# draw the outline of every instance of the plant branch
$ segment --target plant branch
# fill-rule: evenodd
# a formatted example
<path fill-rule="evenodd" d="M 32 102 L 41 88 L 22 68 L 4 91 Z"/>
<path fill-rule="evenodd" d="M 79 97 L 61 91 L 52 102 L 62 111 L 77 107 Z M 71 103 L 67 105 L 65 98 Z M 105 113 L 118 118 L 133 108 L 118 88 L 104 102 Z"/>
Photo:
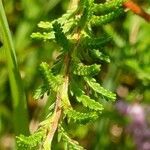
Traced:
<path fill-rule="evenodd" d="M 127 1 L 123 3 L 125 4 L 123 4 L 125 8 L 128 8 L 129 9 L 134 13 L 140 16 L 146 20 L 146 21 L 150 22 L 150 14 L 146 13 L 142 8 L 132 1 L 130 0 Z"/>
<path fill-rule="evenodd" d="M 51 144 L 55 133 L 58 127 L 59 122 L 61 117 L 62 111 L 62 100 L 65 99 L 68 93 L 68 77 L 67 75 L 64 79 L 64 81 L 62 85 L 60 87 L 59 91 L 57 93 L 55 107 L 53 117 L 49 125 L 50 129 L 49 130 L 45 141 L 44 148 L 48 147 L 49 149 L 51 146 Z"/>
<path fill-rule="evenodd" d="M 69 78 L 69 74 L 71 58 L 71 54 L 69 53 L 74 53 L 72 52 L 76 51 L 77 47 L 79 46 L 80 32 L 79 32 L 75 35 L 77 35 L 77 45 L 75 45 L 75 46 L 71 52 L 68 52 L 64 58 L 64 62 L 62 66 L 62 70 L 60 71 L 64 78 L 64 82 L 63 83 L 60 87 L 58 92 L 57 93 L 55 107 L 53 118 L 53 120 L 50 124 L 49 126 L 51 127 L 49 132 L 48 133 L 47 137 L 46 142 L 49 141 L 50 146 L 53 139 L 55 133 L 58 127 L 59 122 L 62 112 L 62 101 L 67 104 L 67 107 L 71 105 L 70 104 L 68 100 L 68 92 Z M 69 6 L 72 7 L 72 5 Z M 70 3 L 73 4 L 75 3 Z M 74 2 L 73 0 L 72 2 Z M 76 2 L 78 2 L 77 0 Z"/>

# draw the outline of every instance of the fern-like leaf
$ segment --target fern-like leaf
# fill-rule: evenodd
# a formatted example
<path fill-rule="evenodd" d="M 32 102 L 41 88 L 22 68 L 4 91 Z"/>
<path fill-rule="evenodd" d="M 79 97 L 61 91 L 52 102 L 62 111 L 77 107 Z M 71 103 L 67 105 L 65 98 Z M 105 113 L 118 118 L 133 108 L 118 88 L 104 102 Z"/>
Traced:
<path fill-rule="evenodd" d="M 18 137 L 16 137 L 17 141 L 17 149 L 20 150 L 33 150 L 38 149 L 44 137 L 42 136 L 44 135 L 43 131 L 37 131 L 37 132 L 32 135 L 31 135 L 27 137 L 23 135 L 21 135 Z"/>
<path fill-rule="evenodd" d="M 78 123 L 85 124 L 91 121 L 93 121 L 97 119 L 98 118 L 98 114 L 95 112 L 90 112 L 82 113 L 84 112 L 79 112 L 73 109 L 69 109 L 69 108 L 66 110 L 64 110 L 64 113 L 67 115 L 68 121 L 73 120 L 73 121 Z"/>
<path fill-rule="evenodd" d="M 116 99 L 116 94 L 112 93 L 112 92 L 105 89 L 98 83 L 96 81 L 94 78 L 90 78 L 84 77 L 85 80 L 92 89 L 96 92 L 106 97 L 107 98 L 108 98 L 113 101 Z"/>
<path fill-rule="evenodd" d="M 43 30 L 40 32 L 34 33 L 30 36 L 33 38 L 42 39 L 45 41 L 50 40 L 57 42 L 55 43 L 60 46 L 60 54 L 58 58 L 54 63 L 51 69 L 47 63 L 42 63 L 40 66 L 40 70 L 42 77 L 44 81 L 43 85 L 36 90 L 34 98 L 37 99 L 41 98 L 45 93 L 51 91 L 51 100 L 53 101 L 48 101 L 47 110 L 49 111 L 45 111 L 46 115 L 45 119 L 40 123 L 37 131 L 30 136 L 26 137 L 22 135 L 17 138 L 17 143 L 19 150 L 27 150 L 50 149 L 53 138 L 58 127 L 59 122 L 62 121 L 63 123 L 65 117 L 70 121 L 76 122 L 81 124 L 97 120 L 103 108 L 103 105 L 91 98 L 96 97 L 94 94 L 101 95 L 111 100 L 115 100 L 116 96 L 115 94 L 105 89 L 98 83 L 96 81 L 93 76 L 98 74 L 101 66 L 97 64 L 91 64 L 99 60 L 109 62 L 109 58 L 101 51 L 98 51 L 101 49 L 112 39 L 106 35 L 99 38 L 95 38 L 93 34 L 93 26 L 97 26 L 105 24 L 110 22 L 122 14 L 123 10 L 122 5 L 123 0 L 110 0 L 105 3 L 97 4 L 94 3 L 94 0 L 80 0 L 73 11 L 68 11 L 66 14 L 55 20 L 51 22 L 40 22 L 37 26 Z M 65 150 L 83 150 L 83 148 L 75 141 L 71 139 L 61 126 L 59 128 L 59 138 L 64 142 L 65 146 Z M 77 101 L 82 103 L 84 111 L 80 112 L 76 111 L 71 105 L 70 96 L 76 97 Z M 89 64 L 91 65 L 85 65 L 84 63 Z M 71 96 L 67 93 L 73 94 Z M 53 104 L 49 107 L 50 103 Z"/>
<path fill-rule="evenodd" d="M 47 87 L 43 85 L 44 86 L 39 86 L 36 90 L 34 94 L 34 97 L 33 97 L 35 100 L 40 99 L 44 96 L 45 93 L 49 91 L 48 87 Z"/>
<path fill-rule="evenodd" d="M 104 61 L 108 63 L 110 63 L 110 59 L 109 56 L 108 56 L 104 54 L 100 51 L 95 49 L 91 50 L 89 50 L 89 55 L 92 57 L 90 58 L 94 58 L 92 59 L 97 61 L 101 60 L 99 61 Z"/>
<path fill-rule="evenodd" d="M 95 64 L 91 65 L 88 66 L 81 63 L 74 63 L 73 72 L 73 74 L 81 76 L 93 76 L 99 73 L 100 71 L 100 65 Z"/>
<path fill-rule="evenodd" d="M 82 40 L 83 42 L 84 47 L 88 48 L 89 49 L 96 49 L 100 48 L 104 46 L 109 42 L 111 41 L 111 37 L 109 36 L 104 35 L 104 36 L 98 38 L 92 37 L 86 37 Z"/>
<path fill-rule="evenodd" d="M 65 150 L 86 150 L 81 146 L 80 146 L 78 142 L 70 138 L 66 131 L 64 129 L 61 125 L 59 125 L 58 132 L 58 143 L 61 139 L 65 144 Z"/>
<path fill-rule="evenodd" d="M 89 108 L 93 110 L 101 112 L 103 109 L 103 105 L 98 102 L 97 102 L 93 99 L 92 99 L 88 96 L 83 94 L 83 95 L 78 96 L 76 97 L 78 101 L 82 103 L 84 106 Z"/>
<path fill-rule="evenodd" d="M 117 9 L 107 14 L 100 16 L 93 15 L 91 19 L 91 22 L 90 22 L 92 26 L 98 26 L 106 24 L 111 22 L 117 18 L 122 14 L 123 14 L 123 8 L 118 8 L 120 9 Z"/>
<path fill-rule="evenodd" d="M 74 92 L 77 100 L 77 101 L 82 103 L 83 105 L 84 106 L 92 110 L 97 111 L 99 112 L 97 113 L 101 113 L 101 112 L 103 109 L 103 105 L 98 102 L 97 102 L 93 99 L 91 98 L 87 95 L 85 95 L 85 92 L 80 89 L 82 87 L 78 86 L 74 81 L 73 87 L 72 85 L 73 94 Z"/>
<path fill-rule="evenodd" d="M 41 20 L 39 24 L 38 22 L 38 26 L 39 28 L 48 29 L 46 30 L 51 29 L 52 29 L 52 23 L 47 21 L 46 22 L 42 21 Z"/>
<path fill-rule="evenodd" d="M 43 40 L 45 41 L 49 40 L 53 40 L 55 38 L 54 33 L 55 32 L 42 32 L 44 33 L 36 32 L 38 33 L 33 33 L 31 34 L 31 38 Z"/>
<path fill-rule="evenodd" d="M 61 24 L 60 24 L 56 21 L 57 22 L 53 23 L 53 29 L 55 33 L 54 32 L 55 36 L 55 39 L 58 44 L 63 47 L 65 51 L 68 51 L 69 49 L 69 41 L 65 35 L 62 28 L 61 29 Z"/>
<path fill-rule="evenodd" d="M 40 66 L 40 71 L 42 75 L 45 85 L 49 87 L 54 91 L 57 91 L 59 86 L 62 82 L 62 79 L 61 81 L 62 77 L 60 75 L 56 76 L 53 75 L 48 64 L 43 62 Z"/>
<path fill-rule="evenodd" d="M 116 9 L 120 7 L 122 7 L 122 5 L 125 0 L 110 0 L 104 3 L 96 4 L 94 4 L 92 9 L 94 14 L 102 14 L 100 15 L 108 13 L 115 10 Z"/>

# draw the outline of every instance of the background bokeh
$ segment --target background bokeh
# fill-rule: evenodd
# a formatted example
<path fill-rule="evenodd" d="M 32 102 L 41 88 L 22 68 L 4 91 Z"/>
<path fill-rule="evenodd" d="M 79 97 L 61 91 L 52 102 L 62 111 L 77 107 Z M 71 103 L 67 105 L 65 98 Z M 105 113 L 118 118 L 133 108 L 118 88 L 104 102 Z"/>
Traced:
<path fill-rule="evenodd" d="M 111 59 L 111 63 L 107 64 L 103 64 L 102 70 L 98 78 L 105 88 L 109 89 L 117 93 L 117 99 L 115 103 L 105 102 L 105 108 L 99 120 L 90 124 L 84 126 L 71 124 L 68 129 L 73 138 L 78 140 L 83 146 L 89 150 L 131 150 L 135 149 L 142 150 L 150 150 L 150 101 L 150 24 L 138 16 L 129 11 L 125 15 L 108 25 L 95 29 L 96 34 L 106 33 L 112 37 L 113 39 L 104 49 Z M 37 31 L 37 24 L 41 21 L 50 21 L 62 15 L 66 10 L 68 8 L 69 0 L 4 0 L 3 2 L 14 42 L 20 71 L 27 97 L 31 132 L 37 127 L 38 121 L 42 119 L 42 115 L 44 107 L 44 100 L 36 101 L 33 98 L 33 93 L 39 84 L 40 80 L 40 76 L 38 72 L 38 66 L 43 61 L 49 62 L 50 64 L 54 61 L 56 54 L 51 50 L 57 49 L 53 42 L 45 42 L 31 39 L 31 33 Z M 0 49 L 0 150 L 12 150 L 14 146 L 14 132 L 12 124 L 12 111 L 11 96 L 7 70 L 5 53 Z M 150 0 L 137 0 L 136 2 L 148 12 L 150 12 Z M 61 145 L 57 145 L 54 138 L 53 149 L 57 150 L 61 149 Z"/>

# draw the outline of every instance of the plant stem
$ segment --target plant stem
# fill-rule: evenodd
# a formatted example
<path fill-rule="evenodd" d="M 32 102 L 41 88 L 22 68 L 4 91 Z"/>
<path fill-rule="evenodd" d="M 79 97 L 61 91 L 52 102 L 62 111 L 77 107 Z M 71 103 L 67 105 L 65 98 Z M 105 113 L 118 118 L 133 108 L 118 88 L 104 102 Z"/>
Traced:
<path fill-rule="evenodd" d="M 134 2 L 130 0 L 127 1 L 123 3 L 125 4 L 123 4 L 125 8 L 128 8 L 129 9 L 134 13 L 140 16 L 146 20 L 146 21 L 150 22 L 150 14 L 149 14 L 146 12 L 138 5 Z"/>
<path fill-rule="evenodd" d="M 68 52 L 64 58 L 63 64 L 61 69 L 60 73 L 63 77 L 63 84 L 61 85 L 60 86 L 58 91 L 56 95 L 55 109 L 54 110 L 53 118 L 50 123 L 49 125 L 50 129 L 48 132 L 44 145 L 44 148 L 48 150 L 51 150 L 51 144 L 55 133 L 58 127 L 59 123 L 61 119 L 62 111 L 63 113 L 62 107 L 62 103 L 65 103 L 67 107 L 71 107 L 71 105 L 68 99 L 68 94 L 69 78 L 70 63 L 72 58 L 74 58 L 71 56 L 77 54 L 75 53 L 79 45 L 81 33 L 79 27 L 74 30 L 77 43 L 71 52 Z M 76 4 L 76 8 L 78 5 L 78 0 L 72 0 L 70 3 L 69 8 L 73 9 L 72 5 Z"/>
<path fill-rule="evenodd" d="M 28 124 L 28 116 L 26 100 L 25 92 L 24 91 L 22 82 L 21 77 L 19 72 L 17 63 L 16 56 L 12 39 L 8 24 L 4 9 L 3 7 L 2 0 L 0 0 L 0 31 L 2 35 L 3 51 L 4 49 L 7 60 L 8 73 L 9 77 L 11 91 L 12 97 L 13 115 L 14 128 L 15 132 L 16 135 L 23 134 L 27 135 L 29 133 Z"/>

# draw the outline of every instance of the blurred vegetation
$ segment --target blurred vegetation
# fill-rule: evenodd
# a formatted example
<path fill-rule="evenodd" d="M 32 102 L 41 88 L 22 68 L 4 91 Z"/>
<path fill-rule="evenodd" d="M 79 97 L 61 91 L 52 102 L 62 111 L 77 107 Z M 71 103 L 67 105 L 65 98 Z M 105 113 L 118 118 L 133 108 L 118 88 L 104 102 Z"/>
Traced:
<path fill-rule="evenodd" d="M 106 53 L 108 53 L 111 58 L 111 64 L 103 64 L 103 69 L 98 78 L 102 80 L 104 87 L 114 91 L 118 94 L 118 99 L 126 103 L 131 106 L 135 104 L 135 103 L 141 106 L 145 110 L 147 128 L 150 129 L 150 120 L 148 113 L 150 110 L 150 106 L 149 102 L 150 96 L 150 53 L 149 49 L 150 45 L 150 24 L 138 16 L 128 11 L 125 16 L 102 28 L 96 28 L 95 31 L 97 35 L 103 32 L 109 34 L 113 40 L 105 49 Z M 41 119 L 44 112 L 39 111 L 44 107 L 44 100 L 37 102 L 33 99 L 33 93 L 39 82 L 38 66 L 43 61 L 52 63 L 56 56 L 56 54 L 52 53 L 52 49 L 57 49 L 57 46 L 49 42 L 44 43 L 39 41 L 33 40 L 30 37 L 31 33 L 37 29 L 37 25 L 41 20 L 45 21 L 49 21 L 62 15 L 66 10 L 68 8 L 69 0 L 21 0 L 23 1 L 15 0 L 3 0 L 6 13 L 14 41 L 20 71 L 23 81 L 27 97 L 30 121 L 30 128 L 32 133 L 37 126 L 37 122 Z M 84 126 L 75 126 L 74 124 L 70 125 L 69 130 L 70 134 L 89 150 L 126 150 L 135 149 L 136 145 L 135 137 L 128 130 L 129 126 L 133 120 L 131 119 L 129 115 L 122 115 L 116 108 L 116 104 L 107 103 L 105 110 L 100 119 L 95 123 Z M 12 111 L 11 96 L 7 70 L 5 53 L 0 49 L 0 149 L 11 149 L 14 145 L 14 132 L 12 124 Z M 150 2 L 145 0 L 141 1 L 137 0 L 137 3 L 141 5 L 145 10 L 150 12 Z M 56 145 L 54 139 L 54 149 L 62 149 Z"/>

